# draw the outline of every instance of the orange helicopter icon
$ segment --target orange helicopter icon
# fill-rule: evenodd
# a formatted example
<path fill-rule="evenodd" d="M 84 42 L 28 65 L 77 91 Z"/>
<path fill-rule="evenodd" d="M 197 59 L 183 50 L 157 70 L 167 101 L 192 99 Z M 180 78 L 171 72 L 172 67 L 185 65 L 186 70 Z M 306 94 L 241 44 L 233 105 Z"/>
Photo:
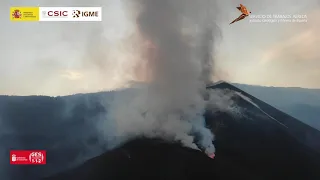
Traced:
<path fill-rule="evenodd" d="M 242 14 L 237 18 L 230 23 L 231 24 L 232 24 L 245 18 L 250 15 L 251 11 L 250 13 L 245 6 L 241 4 L 240 5 L 240 6 L 236 8 L 240 11 L 241 11 Z"/>

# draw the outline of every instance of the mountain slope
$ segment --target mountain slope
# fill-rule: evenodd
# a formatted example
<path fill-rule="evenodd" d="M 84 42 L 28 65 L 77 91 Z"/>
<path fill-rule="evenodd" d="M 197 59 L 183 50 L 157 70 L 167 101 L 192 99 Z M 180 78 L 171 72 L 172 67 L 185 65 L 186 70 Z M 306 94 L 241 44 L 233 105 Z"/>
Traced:
<path fill-rule="evenodd" d="M 249 85 L 233 83 L 232 84 L 241 89 L 271 105 L 285 112 L 307 124 L 319 130 L 320 130 L 320 89 L 308 89 L 293 87 L 269 87 Z"/>
<path fill-rule="evenodd" d="M 210 88 L 229 89 L 239 92 L 243 95 L 250 98 L 251 103 L 246 99 L 239 97 L 234 99 L 238 105 L 244 109 L 242 117 L 236 119 L 224 113 L 216 114 L 207 114 L 207 122 L 215 131 L 216 137 L 217 157 L 221 154 L 225 154 L 225 158 L 230 158 L 237 162 L 241 162 L 243 166 L 247 167 L 253 171 L 259 173 L 264 177 L 268 179 L 287 179 L 291 178 L 302 179 L 316 179 L 320 177 L 319 171 L 320 153 L 320 148 L 319 144 L 320 132 L 311 127 L 265 103 L 233 86 L 227 83 L 220 83 Z M 223 121 L 223 126 L 220 125 Z"/>
<path fill-rule="evenodd" d="M 228 83 L 224 82 L 223 83 L 219 83 L 209 88 L 230 89 L 236 92 L 238 92 L 251 99 L 252 103 L 248 102 L 248 101 L 241 98 L 240 97 L 241 101 L 236 102 L 239 106 L 248 109 L 244 112 L 249 114 L 251 119 L 255 117 L 260 120 L 267 120 L 279 125 L 282 129 L 288 133 L 293 136 L 301 142 L 306 144 L 319 152 L 320 152 L 320 141 L 317 141 L 317 139 L 320 139 L 320 135 L 319 131 L 312 127 L 275 108 L 268 104 L 247 93 L 236 87 Z M 259 108 L 253 106 L 257 105 Z"/>
<path fill-rule="evenodd" d="M 236 117 L 226 113 L 210 113 L 209 109 L 206 114 L 206 120 L 208 125 L 216 135 L 215 145 L 217 149 L 215 160 L 210 159 L 199 151 L 195 151 L 168 143 L 160 143 L 156 140 L 134 140 L 117 149 L 113 150 L 95 158 L 76 168 L 48 179 L 52 180 L 65 179 L 91 179 L 99 177 L 102 179 L 130 179 L 134 178 L 143 179 L 190 179 L 196 177 L 201 180 L 206 174 L 206 178 L 219 179 L 250 179 L 254 180 L 261 179 L 301 179 L 316 180 L 320 178 L 320 173 L 319 169 L 320 165 L 319 142 L 320 132 L 309 126 L 304 124 L 299 121 L 227 83 L 218 83 L 208 88 L 227 89 L 237 92 L 234 100 L 242 110 L 242 117 Z M 131 156 L 136 158 L 130 160 Z"/>
<path fill-rule="evenodd" d="M 215 171 L 214 164 L 210 158 L 198 151 L 182 147 L 177 143 L 167 142 L 160 139 L 146 139 L 142 138 L 140 139 L 136 139 L 123 145 L 122 147 L 112 150 L 88 161 L 78 168 L 46 179 L 49 180 L 53 179 L 66 180 L 76 179 L 79 180 L 93 179 L 97 180 L 108 179 L 142 179 L 170 179 L 174 180 L 179 179 L 194 179 L 194 178 L 207 176 L 208 175 L 203 173 L 210 173 L 212 178 L 217 178 L 216 173 L 211 173 Z M 203 167 L 200 170 L 199 167 Z"/>

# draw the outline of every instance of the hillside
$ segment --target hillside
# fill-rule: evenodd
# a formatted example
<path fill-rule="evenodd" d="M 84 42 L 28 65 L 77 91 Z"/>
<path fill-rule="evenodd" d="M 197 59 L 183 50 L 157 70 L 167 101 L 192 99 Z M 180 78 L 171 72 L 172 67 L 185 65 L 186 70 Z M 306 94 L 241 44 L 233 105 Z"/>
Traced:
<path fill-rule="evenodd" d="M 320 131 L 320 89 L 307 89 L 295 87 L 286 87 L 288 88 L 280 87 L 271 87 L 248 85 L 242 84 L 238 84 L 234 83 L 235 86 L 262 100 L 284 112 L 285 112 L 307 124 L 316 128 Z"/>
<path fill-rule="evenodd" d="M 195 151 L 165 142 L 161 143 L 157 140 L 140 139 L 131 141 L 115 150 L 105 153 L 72 170 L 48 178 L 48 180 L 73 179 L 130 179 L 134 178 L 143 179 L 180 179 L 203 178 L 222 179 L 296 179 L 306 179 L 315 180 L 320 178 L 320 148 L 319 144 L 320 132 L 309 126 L 304 124 L 299 121 L 227 83 L 218 83 L 209 88 L 228 89 L 242 93 L 233 99 L 243 111 L 242 117 L 236 117 L 226 113 L 206 113 L 206 121 L 210 128 L 215 132 L 216 136 L 215 144 L 217 149 L 216 156 L 213 160 L 207 157 L 199 151 Z M 250 97 L 250 101 L 243 97 Z"/>

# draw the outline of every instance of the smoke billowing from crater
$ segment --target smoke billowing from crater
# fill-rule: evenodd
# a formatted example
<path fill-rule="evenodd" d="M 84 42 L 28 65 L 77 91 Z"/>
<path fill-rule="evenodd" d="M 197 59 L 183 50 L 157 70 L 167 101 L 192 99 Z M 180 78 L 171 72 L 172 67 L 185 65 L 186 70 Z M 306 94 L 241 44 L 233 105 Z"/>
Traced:
<path fill-rule="evenodd" d="M 109 110 L 108 119 L 112 119 L 113 124 L 104 125 L 112 128 L 116 131 L 116 135 L 125 138 L 142 135 L 151 137 L 160 136 L 167 139 L 181 141 L 184 145 L 195 149 L 199 149 L 194 141 L 194 135 L 200 136 L 201 149 L 205 149 L 206 153 L 213 153 L 215 149 L 212 143 L 214 136 L 210 130 L 206 128 L 203 116 L 207 103 L 204 97 L 206 90 L 206 84 L 211 81 L 213 74 L 213 66 L 212 51 L 214 47 L 214 37 L 220 35 L 217 27 L 212 20 L 214 19 L 210 13 L 202 13 L 209 11 L 212 1 L 208 1 L 197 3 L 191 1 L 173 0 L 136 0 L 131 8 L 137 15 L 136 21 L 138 31 L 144 42 L 147 42 L 146 70 L 147 68 L 150 82 L 143 88 L 139 88 L 122 96 L 116 97 Z"/>

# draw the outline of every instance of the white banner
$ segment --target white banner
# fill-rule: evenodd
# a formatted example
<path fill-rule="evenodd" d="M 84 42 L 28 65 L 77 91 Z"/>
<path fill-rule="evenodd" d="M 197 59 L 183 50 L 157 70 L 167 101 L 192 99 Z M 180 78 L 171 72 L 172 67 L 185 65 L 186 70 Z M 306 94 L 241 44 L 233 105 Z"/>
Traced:
<path fill-rule="evenodd" d="M 100 7 L 40 7 L 39 10 L 39 21 L 102 21 L 102 8 Z"/>

